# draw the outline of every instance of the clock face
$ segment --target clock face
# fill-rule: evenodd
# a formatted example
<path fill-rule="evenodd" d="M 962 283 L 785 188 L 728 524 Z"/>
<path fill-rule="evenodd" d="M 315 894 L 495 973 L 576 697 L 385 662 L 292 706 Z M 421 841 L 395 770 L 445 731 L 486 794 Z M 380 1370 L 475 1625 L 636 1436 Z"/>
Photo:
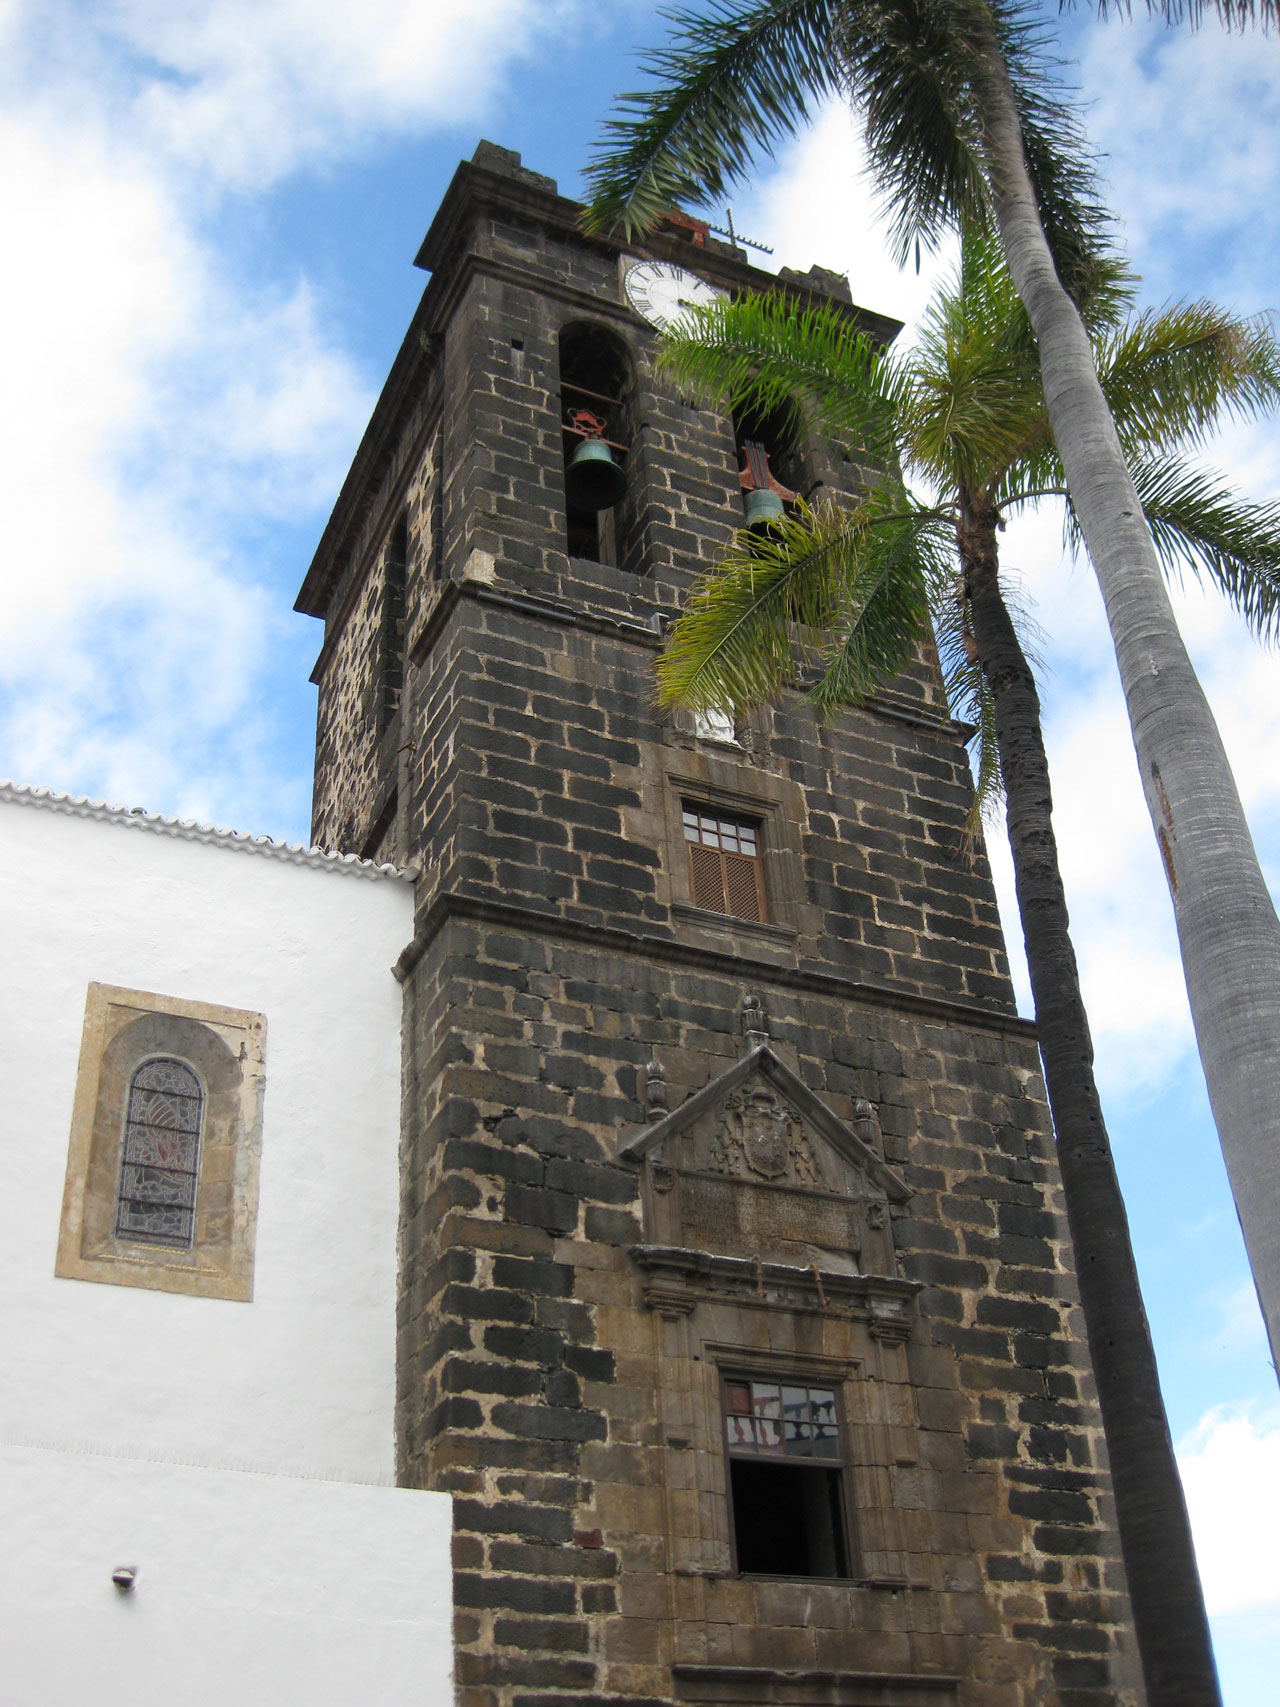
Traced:
<path fill-rule="evenodd" d="M 662 332 L 678 325 L 692 307 L 705 307 L 726 295 L 684 268 L 660 261 L 646 261 L 629 266 L 624 277 L 624 288 L 630 305 L 648 322 Z"/>

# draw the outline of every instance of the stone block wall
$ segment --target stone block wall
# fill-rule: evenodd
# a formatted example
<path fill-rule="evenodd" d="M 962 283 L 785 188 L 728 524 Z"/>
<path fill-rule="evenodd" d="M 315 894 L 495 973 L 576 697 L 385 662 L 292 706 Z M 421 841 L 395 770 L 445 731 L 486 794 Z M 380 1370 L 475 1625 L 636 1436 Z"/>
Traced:
<path fill-rule="evenodd" d="M 405 991 L 398 1447 L 401 1479 L 456 1495 L 457 1682 L 461 1707 L 826 1702 L 835 1707 L 1138 1707 L 1125 1590 L 1033 1035 L 1017 1018 L 986 856 L 963 836 L 972 784 L 930 647 L 863 709 L 819 727 L 795 695 L 716 742 L 656 708 L 652 672 L 664 625 L 742 517 L 731 422 L 707 403 L 679 397 L 654 364 L 655 342 L 622 304 L 618 245 L 585 238 L 554 186 L 487 144 L 452 186 L 421 255 L 435 271 L 304 588 L 299 607 L 326 615 L 314 821 L 325 844 L 393 853 L 419 867 L 415 938 L 397 966 Z M 764 1002 L 776 1056 L 837 1124 L 878 1119 L 884 1161 L 896 1171 L 894 1275 L 860 1275 L 848 1252 L 798 1267 L 741 1254 L 654 1253 L 649 1164 L 622 1154 L 660 1109 L 690 1106 L 742 1058 L 744 991 Z M 735 1574 L 718 1381 L 743 1368 L 822 1380 L 843 1394 L 855 1557 L 849 1581 Z M 568 557 L 558 339 L 583 319 L 604 326 L 629 352 L 628 526 L 616 566 Z M 686 802 L 751 819 L 759 830 L 768 916 L 752 923 L 695 904 L 681 823 Z M 388 628 L 381 570 L 392 529 L 409 514 L 401 703 L 388 722 L 378 673 Z M 639 252 L 689 264 L 728 288 L 765 282 L 732 253 L 659 234 Z M 867 476 L 854 447 L 809 442 L 805 481 L 849 497 Z M 800 295 L 841 293 L 821 271 L 785 282 Z"/>
<path fill-rule="evenodd" d="M 497 586 L 462 585 L 438 606 L 429 647 L 412 674 L 416 745 L 407 839 L 423 869 L 422 907 L 448 895 L 522 906 L 582 925 L 632 927 L 720 953 L 757 957 L 781 965 L 835 970 L 940 997 L 1012 1007 L 1005 952 L 984 855 L 965 845 L 962 826 L 973 795 L 962 748 L 941 707 L 876 705 L 823 729 L 797 701 L 759 716 L 738 746 L 695 739 L 655 707 L 652 674 L 659 638 L 643 624 L 621 623 L 597 611 L 584 584 L 579 606 L 534 603 Z M 680 818 L 685 799 L 706 799 L 761 820 L 769 923 L 759 927 L 693 907 Z"/>
<path fill-rule="evenodd" d="M 887 1010 L 866 991 L 831 994 L 759 982 L 777 1047 L 837 1114 L 865 1095 L 878 1107 L 886 1155 L 915 1195 L 893 1225 L 903 1275 L 921 1286 L 907 1341 L 876 1339 L 864 1317 L 816 1294 L 801 1310 L 765 1291 L 749 1307 L 708 1299 L 685 1311 L 646 1304 L 637 1169 L 618 1159 L 619 1144 L 643 1125 L 646 1062 L 662 1061 L 673 1107 L 741 1053 L 741 978 L 628 950 L 612 933 L 566 943 L 551 922 L 492 922 L 480 912 L 444 923 L 408 974 L 409 1056 L 400 1412 L 402 1475 L 411 1482 L 455 1492 L 459 1701 L 466 1707 L 706 1698 L 717 1668 L 730 1668 L 736 1700 L 778 1700 L 776 1673 L 795 1668 L 934 1680 L 932 1699 L 995 1707 L 1130 1701 L 1123 1579 L 1111 1530 L 1106 1473 L 1034 1045 L 1021 1021 L 940 1019 L 909 1001 Z M 778 1364 L 850 1364 L 856 1526 L 867 1579 L 857 1584 L 736 1578 L 729 1568 L 724 1460 L 699 1370 L 726 1343 Z M 905 1681 L 875 1699 L 914 1701 Z"/>
<path fill-rule="evenodd" d="M 409 679 L 430 646 L 430 618 L 441 587 L 500 575 L 504 586 L 639 625 L 673 617 L 697 573 L 708 568 L 743 517 L 729 417 L 704 401 L 683 397 L 655 367 L 656 340 L 623 305 L 617 251 L 576 233 L 576 207 L 533 185 L 528 208 L 472 209 L 439 237 L 435 272 L 313 567 L 298 606 L 325 616 L 326 640 L 312 677 L 320 686 L 313 838 L 318 845 L 373 853 L 392 789 L 401 732 L 378 746 L 377 641 L 386 546 L 398 518 L 407 516 L 409 545 L 403 644 Z M 568 558 L 558 339 L 565 328 L 586 321 L 605 326 L 626 350 L 635 376 L 628 412 L 632 443 L 626 462 L 632 523 L 619 543 L 620 568 Z M 808 484 L 823 498 L 855 492 L 866 473 L 854 451 L 810 439 L 804 450 Z M 926 664 L 893 685 L 894 697 L 937 704 L 936 675 Z M 716 244 L 708 254 L 734 283 L 767 283 Z M 403 718 L 403 738 L 416 735 Z"/>

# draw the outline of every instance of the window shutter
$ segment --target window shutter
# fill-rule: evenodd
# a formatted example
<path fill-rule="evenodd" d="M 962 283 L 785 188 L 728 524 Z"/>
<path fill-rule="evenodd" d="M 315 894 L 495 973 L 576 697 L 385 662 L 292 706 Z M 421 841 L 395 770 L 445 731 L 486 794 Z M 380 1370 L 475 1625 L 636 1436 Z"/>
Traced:
<path fill-rule="evenodd" d="M 725 851 L 722 855 L 727 905 L 725 909 L 729 914 L 747 920 L 759 922 L 763 919 L 759 879 L 759 859 Z"/>
<path fill-rule="evenodd" d="M 718 850 L 699 845 L 689 844 L 692 898 L 694 905 L 708 910 L 722 912 L 733 910 L 726 907 L 725 887 L 721 864 L 722 856 Z"/>

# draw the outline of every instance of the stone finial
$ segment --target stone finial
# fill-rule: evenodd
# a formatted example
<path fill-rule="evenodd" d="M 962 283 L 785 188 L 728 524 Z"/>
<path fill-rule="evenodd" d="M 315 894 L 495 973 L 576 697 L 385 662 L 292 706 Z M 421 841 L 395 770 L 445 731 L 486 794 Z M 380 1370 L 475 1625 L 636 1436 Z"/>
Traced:
<path fill-rule="evenodd" d="M 852 1130 L 880 1159 L 884 1160 L 884 1143 L 882 1129 L 875 1109 L 872 1103 L 863 1097 L 855 1100 L 853 1109 Z"/>
<path fill-rule="evenodd" d="M 655 1118 L 667 1112 L 668 1108 L 668 1094 L 666 1082 L 665 1070 L 656 1059 L 651 1059 L 646 1068 L 646 1106 L 649 1114 Z"/>
<path fill-rule="evenodd" d="M 768 1043 L 769 1039 L 768 1023 L 762 1001 L 757 993 L 749 991 L 744 994 L 742 1005 L 742 1020 L 748 1053 Z"/>

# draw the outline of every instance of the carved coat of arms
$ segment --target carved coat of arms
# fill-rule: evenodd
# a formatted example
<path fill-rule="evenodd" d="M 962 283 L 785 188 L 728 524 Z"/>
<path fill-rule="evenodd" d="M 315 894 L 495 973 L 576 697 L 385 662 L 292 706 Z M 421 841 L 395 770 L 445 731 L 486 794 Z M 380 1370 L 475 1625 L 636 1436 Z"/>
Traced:
<path fill-rule="evenodd" d="M 711 1149 L 710 1166 L 717 1171 L 743 1176 L 747 1170 L 763 1180 L 777 1180 L 794 1171 L 799 1183 L 817 1182 L 817 1174 L 810 1148 L 792 1113 L 781 1105 L 773 1091 L 759 1084 L 749 1095 L 738 1091 L 725 1103 L 722 1124 Z"/>
<path fill-rule="evenodd" d="M 747 1105 L 740 1113 L 744 1157 L 751 1170 L 762 1178 L 771 1179 L 777 1178 L 787 1171 L 789 1159 L 790 1120 L 769 1091 L 759 1088 L 753 1092 Z"/>

